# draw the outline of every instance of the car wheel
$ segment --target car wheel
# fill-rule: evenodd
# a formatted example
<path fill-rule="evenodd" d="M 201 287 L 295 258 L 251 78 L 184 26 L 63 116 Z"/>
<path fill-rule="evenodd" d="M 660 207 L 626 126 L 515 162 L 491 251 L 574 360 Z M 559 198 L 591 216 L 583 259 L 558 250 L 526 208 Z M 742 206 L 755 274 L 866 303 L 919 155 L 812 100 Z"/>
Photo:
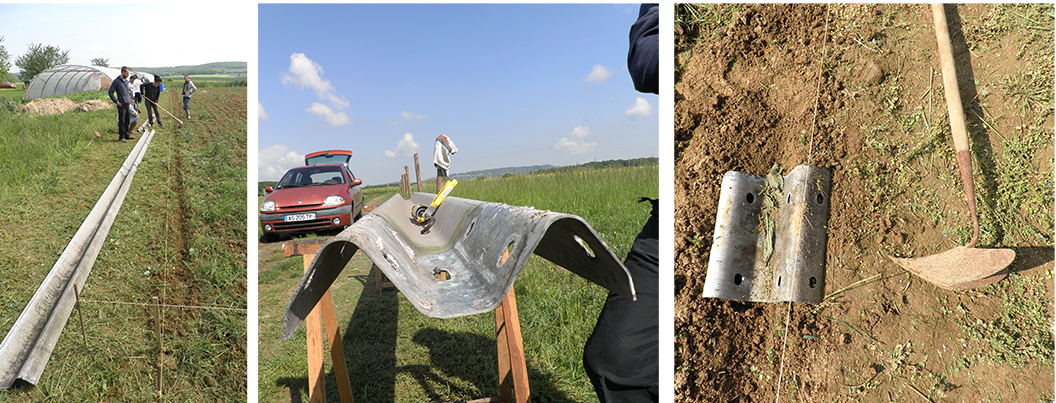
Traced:
<path fill-rule="evenodd" d="M 265 243 L 269 243 L 278 241 L 279 240 L 279 236 L 274 234 L 264 233 L 263 238 Z"/>

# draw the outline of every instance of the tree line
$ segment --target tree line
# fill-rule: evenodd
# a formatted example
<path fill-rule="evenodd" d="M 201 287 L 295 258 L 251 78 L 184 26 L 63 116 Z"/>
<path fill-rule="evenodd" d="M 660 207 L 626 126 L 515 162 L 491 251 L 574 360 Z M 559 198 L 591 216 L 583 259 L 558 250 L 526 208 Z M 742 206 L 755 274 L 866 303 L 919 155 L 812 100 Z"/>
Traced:
<path fill-rule="evenodd" d="M 61 50 L 58 46 L 38 44 L 30 44 L 26 53 L 14 60 L 14 65 L 23 70 L 16 76 L 23 81 L 28 81 L 41 72 L 49 68 L 69 63 L 69 51 Z M 171 76 L 215 74 L 245 75 L 247 71 L 247 62 L 218 62 L 194 66 L 160 67 L 156 68 L 134 67 L 138 70 L 149 70 L 154 74 L 165 76 Z M 4 80 L 11 75 L 11 56 L 3 45 L 4 37 L 0 35 L 0 80 Z M 109 67 L 109 58 L 94 58 L 90 61 L 92 66 Z"/>

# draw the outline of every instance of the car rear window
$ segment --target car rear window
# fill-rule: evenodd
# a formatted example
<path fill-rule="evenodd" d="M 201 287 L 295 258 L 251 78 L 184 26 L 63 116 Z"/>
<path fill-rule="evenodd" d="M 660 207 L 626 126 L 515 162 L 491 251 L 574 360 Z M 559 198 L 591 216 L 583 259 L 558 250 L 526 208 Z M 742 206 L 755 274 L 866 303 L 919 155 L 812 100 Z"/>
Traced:
<path fill-rule="evenodd" d="M 278 189 L 296 187 L 341 184 L 345 183 L 340 166 L 307 166 L 309 167 L 296 168 L 292 169 L 286 173 L 276 186 Z"/>

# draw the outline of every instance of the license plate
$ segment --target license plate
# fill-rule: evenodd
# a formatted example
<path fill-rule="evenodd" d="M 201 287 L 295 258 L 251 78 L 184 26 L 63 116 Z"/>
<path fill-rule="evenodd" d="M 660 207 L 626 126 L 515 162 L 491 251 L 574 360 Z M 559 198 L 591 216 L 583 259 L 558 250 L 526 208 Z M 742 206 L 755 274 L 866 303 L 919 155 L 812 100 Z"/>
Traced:
<path fill-rule="evenodd" d="M 292 222 L 301 221 L 312 220 L 316 219 L 316 213 L 307 213 L 305 214 L 300 214 L 286 215 L 284 218 L 285 222 Z"/>

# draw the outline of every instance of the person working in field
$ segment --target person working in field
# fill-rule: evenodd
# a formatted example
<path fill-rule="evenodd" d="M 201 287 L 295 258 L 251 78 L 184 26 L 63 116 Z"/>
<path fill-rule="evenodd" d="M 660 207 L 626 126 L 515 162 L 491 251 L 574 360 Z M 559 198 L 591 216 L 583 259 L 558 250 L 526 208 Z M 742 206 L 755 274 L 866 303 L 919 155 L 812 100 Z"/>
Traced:
<path fill-rule="evenodd" d="M 190 118 L 189 112 L 191 96 L 197 89 L 193 83 L 190 80 L 188 75 L 184 75 L 184 80 L 185 80 L 182 91 L 183 103 L 183 107 L 185 111 L 187 120 Z"/>
<path fill-rule="evenodd" d="M 164 90 L 161 86 L 162 77 L 155 75 L 153 83 L 146 82 L 140 86 L 140 89 L 147 101 L 146 105 L 148 117 L 146 124 L 153 125 L 155 118 L 159 127 L 163 127 L 158 108 L 158 104 L 160 97 L 160 93 Z"/>
<path fill-rule="evenodd" d="M 118 141 L 124 142 L 136 138 L 129 135 L 130 115 L 132 98 L 127 79 L 129 75 L 129 69 L 122 66 L 120 75 L 113 80 L 108 90 L 108 97 L 117 105 L 118 115 L 118 131 L 119 137 Z"/>
<path fill-rule="evenodd" d="M 436 185 L 437 192 L 440 192 L 449 171 L 451 161 L 449 156 L 458 152 L 457 148 L 453 142 L 448 136 L 441 133 L 434 142 L 434 165 L 437 169 Z"/>
<path fill-rule="evenodd" d="M 657 402 L 659 398 L 658 269 L 659 263 L 658 222 L 658 200 L 642 197 L 639 201 L 649 201 L 652 206 L 649 219 L 635 239 L 623 263 L 633 278 L 637 301 L 610 292 L 592 333 L 584 347 L 583 360 L 584 366 L 600 402 Z M 638 20 L 631 26 L 628 68 L 637 91 L 658 93 L 658 49 L 659 43 L 658 4 L 641 6 Z"/>

